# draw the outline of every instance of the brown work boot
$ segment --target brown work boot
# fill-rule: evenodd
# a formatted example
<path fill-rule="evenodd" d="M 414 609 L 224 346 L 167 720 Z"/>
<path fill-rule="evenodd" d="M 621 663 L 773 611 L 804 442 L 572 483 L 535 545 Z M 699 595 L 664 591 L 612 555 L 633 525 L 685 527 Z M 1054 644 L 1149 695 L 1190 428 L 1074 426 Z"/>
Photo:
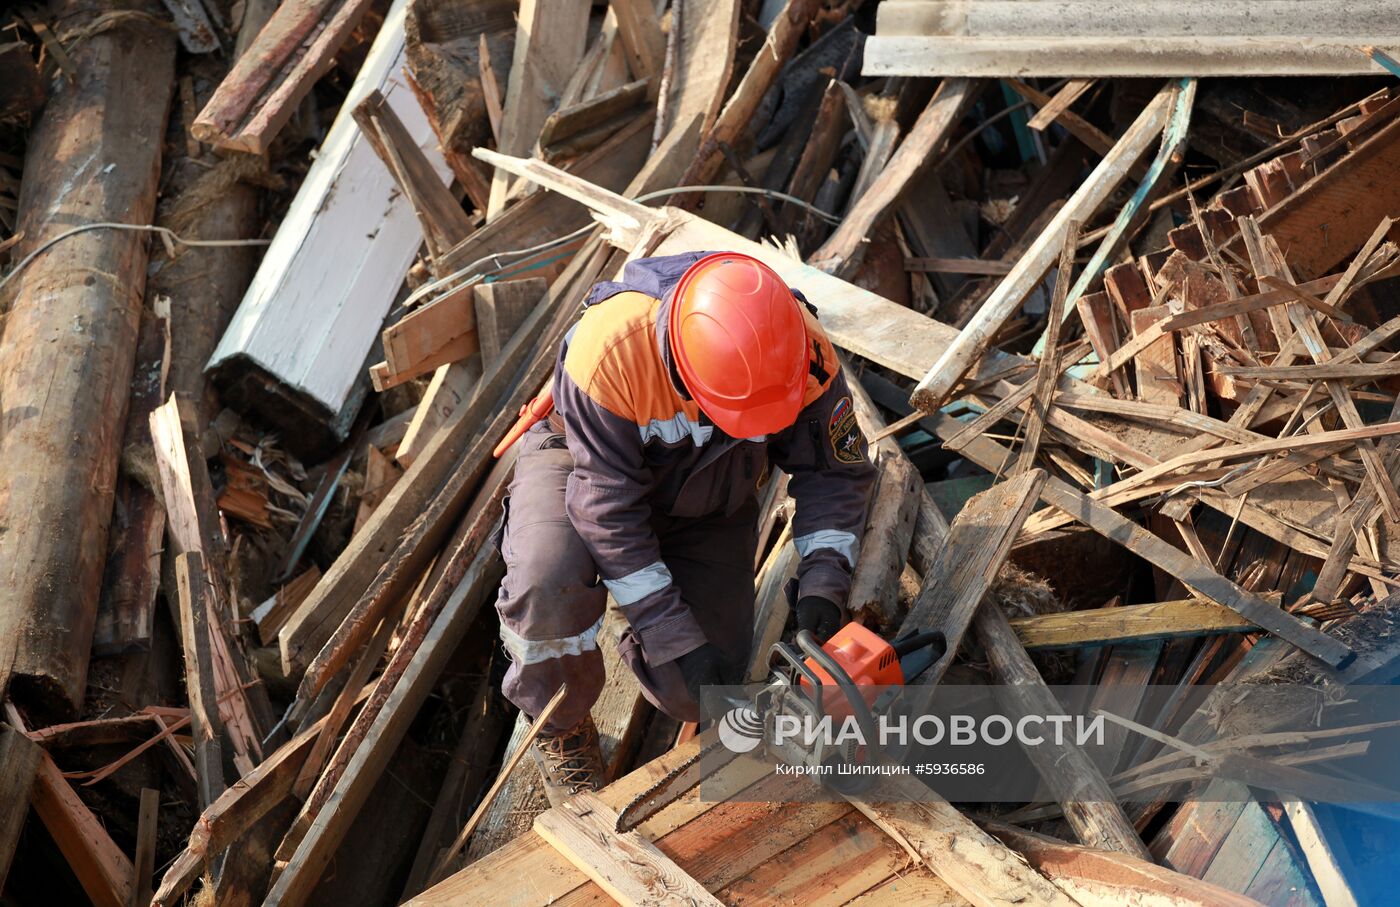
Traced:
<path fill-rule="evenodd" d="M 547 797 L 552 806 L 558 806 L 569 797 L 584 791 L 596 791 L 602 786 L 604 770 L 597 729 L 590 715 L 572 729 L 556 735 L 541 733 L 533 745 L 531 754 L 539 769 Z"/>

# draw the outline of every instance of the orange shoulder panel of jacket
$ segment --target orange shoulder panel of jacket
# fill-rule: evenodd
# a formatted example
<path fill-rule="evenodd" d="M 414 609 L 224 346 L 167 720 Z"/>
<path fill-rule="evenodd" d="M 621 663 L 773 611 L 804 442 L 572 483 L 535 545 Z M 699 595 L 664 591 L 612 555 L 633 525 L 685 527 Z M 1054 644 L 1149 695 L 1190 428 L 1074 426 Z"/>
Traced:
<path fill-rule="evenodd" d="M 628 291 L 619 294 L 585 311 L 571 337 L 564 361 L 565 371 L 579 388 L 596 403 L 615 415 L 643 426 L 654 420 L 668 420 L 683 412 L 693 421 L 699 418 L 699 406 L 682 398 L 672 385 L 657 347 L 654 328 L 660 301 L 640 292 Z"/>
<path fill-rule="evenodd" d="M 802 402 L 804 408 L 814 402 L 827 390 L 835 376 L 840 370 L 840 363 L 834 347 L 814 314 L 804 305 L 802 311 L 809 341 L 809 360 L 815 360 L 819 355 L 821 368 L 827 375 L 826 380 L 820 380 L 809 372 L 807 383 Z"/>

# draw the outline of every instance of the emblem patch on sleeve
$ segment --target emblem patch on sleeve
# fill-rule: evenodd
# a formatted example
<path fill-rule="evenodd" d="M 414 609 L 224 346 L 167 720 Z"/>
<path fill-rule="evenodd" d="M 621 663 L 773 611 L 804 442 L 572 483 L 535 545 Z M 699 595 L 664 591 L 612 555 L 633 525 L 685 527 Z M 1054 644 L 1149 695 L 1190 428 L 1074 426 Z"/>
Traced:
<path fill-rule="evenodd" d="M 828 427 L 828 434 L 834 457 L 839 463 L 850 464 L 858 463 L 865 459 L 865 440 L 857 421 L 851 399 L 848 395 L 840 399 L 832 409 Z"/>

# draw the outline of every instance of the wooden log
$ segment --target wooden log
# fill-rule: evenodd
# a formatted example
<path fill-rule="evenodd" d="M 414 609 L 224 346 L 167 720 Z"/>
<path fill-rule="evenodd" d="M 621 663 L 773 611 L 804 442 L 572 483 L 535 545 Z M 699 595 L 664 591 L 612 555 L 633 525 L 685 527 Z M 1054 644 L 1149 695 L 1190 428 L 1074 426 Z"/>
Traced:
<path fill-rule="evenodd" d="M 177 560 L 177 582 L 185 660 L 186 683 L 191 710 L 201 809 L 208 807 L 225 789 L 221 740 L 222 729 L 215 686 L 212 644 L 209 622 L 210 611 L 209 578 L 205 571 L 203 557 L 198 551 L 181 553 Z"/>
<path fill-rule="evenodd" d="M 150 646 L 160 574 L 160 555 L 165 529 L 165 510 L 153 492 L 123 470 L 118 479 L 116 518 L 121 531 L 111 534 L 92 648 L 99 654 L 117 654 Z M 151 445 L 149 413 L 166 398 L 166 373 L 170 360 L 169 311 L 163 316 L 154 312 L 143 315 L 138 344 L 134 387 L 124 435 L 123 447 L 150 455 Z"/>
<path fill-rule="evenodd" d="M 127 409 L 147 260 L 147 238 L 138 232 L 96 229 L 68 239 L 14 276 L 0 348 L 0 404 L 7 416 L 0 443 L 2 461 L 24 467 L 0 470 L 0 573 L 6 588 L 0 614 L 0 688 L 60 713 L 76 711 L 83 699 L 111 513 L 121 435 Z M 51 100 L 29 135 L 16 229 L 26 237 L 14 252 L 21 256 L 71 228 L 98 222 L 151 223 L 172 84 L 175 37 L 151 20 L 136 15 L 73 46 L 77 77 Z M 54 13 L 79 28 L 93 9 L 81 0 L 67 0 Z M 131 9 L 154 14 L 156 3 L 141 3 Z"/>
<path fill-rule="evenodd" d="M 1041 280 L 1057 256 L 1070 221 L 1086 221 L 1126 177 L 1130 167 L 1147 149 L 1166 124 L 1174 91 L 1169 87 L 1156 96 L 1035 240 L 961 333 L 943 352 L 915 389 L 912 402 L 925 413 L 934 412 L 947 399 L 958 382 L 987 352 L 995 334 Z"/>
<path fill-rule="evenodd" d="M 1112 907 L 1126 903 L 1159 903 L 1182 907 L 1257 907 L 1258 902 L 1248 897 L 1154 863 L 1149 859 L 1076 845 L 999 822 L 985 821 L 980 824 L 994 836 L 1020 854 L 1036 869 L 1084 907 Z"/>
<path fill-rule="evenodd" d="M 984 596 L 994 583 L 1014 539 L 1031 510 L 1046 478 L 1043 470 L 1034 469 L 997 485 L 970 499 L 953 522 L 936 559 L 923 576 L 919 595 L 900 628 L 899 637 L 930 628 L 944 633 L 947 651 L 922 679 L 927 684 L 938 683 L 956 657 L 960 644 Z"/>
<path fill-rule="evenodd" d="M 279 429 L 285 444 L 303 455 L 327 453 L 348 435 L 366 391 L 362 366 L 423 239 L 411 205 L 356 125 L 351 111 L 374 89 L 381 92 L 445 183 L 451 171 L 431 145 L 436 140 L 403 75 L 403 19 L 406 0 L 396 0 L 273 240 L 229 326 L 206 366 L 226 403 Z"/>
<path fill-rule="evenodd" d="M 1114 796 L 1105 777 L 1086 752 L 1073 742 L 1046 738 L 1042 744 L 1021 747 L 1063 809 L 1066 820 L 1082 843 L 1104 850 L 1128 854 L 1150 862 L 1150 854 Z M 1020 643 L 1005 614 L 994 601 L 979 608 L 973 621 L 998 685 L 995 690 L 998 702 L 1013 716 L 1064 714 L 1063 708 Z"/>
<path fill-rule="evenodd" d="M 5 767 L 0 779 L 0 801 L 10 805 L 0 816 L 0 890 L 4 886 L 28 813 L 27 807 L 44 752 L 39 745 L 30 740 L 24 733 L 10 726 L 0 725 L 0 764 Z"/>
<path fill-rule="evenodd" d="M 589 6 L 568 0 L 523 0 L 517 14 L 518 25 L 513 59 L 502 110 L 502 125 L 497 147 L 504 153 L 516 155 L 529 153 L 534 146 L 546 119 L 583 56 Z M 498 172 L 493 176 L 487 213 L 488 222 L 498 216 L 505 206 L 508 183 L 506 175 Z"/>
<path fill-rule="evenodd" d="M 878 470 L 876 485 L 871 495 L 861 547 L 846 605 L 851 614 L 872 616 L 881 626 L 892 627 L 897 625 L 901 616 L 898 612 L 899 579 L 906 563 L 915 532 L 916 518 L 924 493 L 922 477 L 893 437 L 887 437 L 872 444 L 870 454 Z M 883 420 L 848 363 L 842 363 L 859 425 L 867 438 L 873 437 L 884 428 Z M 762 655 L 766 665 L 767 650 L 765 646 Z"/>
<path fill-rule="evenodd" d="M 190 128 L 197 140 L 262 155 L 318 79 L 335 65 L 335 55 L 369 7 L 369 0 L 295 0 L 281 5 L 239 59 Z"/>
<path fill-rule="evenodd" d="M 703 905 L 718 907 L 722 903 L 637 831 L 616 832 L 617 814 L 594 794 L 582 793 L 535 818 L 534 830 L 620 904 L 629 907 L 645 905 Z"/>
<path fill-rule="evenodd" d="M 977 83 L 964 79 L 949 79 L 941 83 L 927 106 L 872 185 L 824 244 L 810 256 L 811 262 L 829 273 L 844 277 L 851 275 L 859 265 L 864 247 L 877 221 L 898 203 L 909 184 L 936 156 L 977 94 Z"/>

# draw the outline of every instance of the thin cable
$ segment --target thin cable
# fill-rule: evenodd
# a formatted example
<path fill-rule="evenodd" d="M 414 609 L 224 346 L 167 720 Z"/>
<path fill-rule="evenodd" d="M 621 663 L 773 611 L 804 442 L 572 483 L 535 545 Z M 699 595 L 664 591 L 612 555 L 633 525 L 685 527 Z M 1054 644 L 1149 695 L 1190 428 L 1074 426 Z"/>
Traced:
<path fill-rule="evenodd" d="M 472 285 L 489 273 L 495 273 L 517 264 L 532 255 L 564 245 L 590 232 L 597 224 L 589 224 L 565 235 L 517 250 L 507 250 L 486 255 L 451 273 L 422 285 L 405 299 L 402 307 L 410 308 L 423 298 L 444 287 L 450 290 Z M 834 225 L 840 224 L 840 218 L 797 197 L 780 191 L 756 187 L 708 185 L 688 185 L 657 190 L 639 196 L 632 200 L 641 203 L 674 195 L 695 192 L 732 192 L 742 194 L 758 194 L 800 206 Z M 476 272 L 490 262 L 495 266 L 488 271 Z M 499 261 L 505 257 L 512 257 L 510 262 Z"/>
<path fill-rule="evenodd" d="M 153 232 L 159 234 L 168 242 L 172 241 L 185 246 L 196 247 L 239 247 L 268 245 L 271 241 L 264 239 L 207 240 L 188 240 L 168 228 L 151 225 L 138 225 L 110 222 L 98 222 L 83 225 L 69 229 L 51 238 L 29 253 L 0 280 L 0 291 L 4 288 L 14 276 L 20 272 L 41 254 L 66 238 L 88 231 L 100 229 L 108 229 L 138 232 Z"/>

